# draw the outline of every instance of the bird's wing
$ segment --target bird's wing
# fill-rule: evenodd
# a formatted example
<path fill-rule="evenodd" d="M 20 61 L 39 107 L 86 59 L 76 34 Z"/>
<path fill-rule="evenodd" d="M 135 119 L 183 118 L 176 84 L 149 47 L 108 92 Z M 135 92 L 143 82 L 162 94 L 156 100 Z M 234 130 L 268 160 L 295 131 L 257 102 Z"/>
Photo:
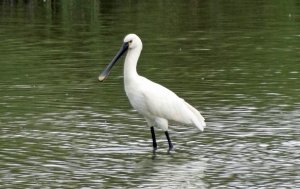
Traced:
<path fill-rule="evenodd" d="M 145 78 L 148 81 L 143 83 L 147 83 L 143 89 L 143 93 L 146 105 L 149 112 L 155 117 L 159 117 L 178 122 L 186 124 L 192 124 L 196 126 L 202 131 L 205 126 L 204 118 L 201 115 L 197 110 L 175 94 L 175 93 L 164 87 Z"/>

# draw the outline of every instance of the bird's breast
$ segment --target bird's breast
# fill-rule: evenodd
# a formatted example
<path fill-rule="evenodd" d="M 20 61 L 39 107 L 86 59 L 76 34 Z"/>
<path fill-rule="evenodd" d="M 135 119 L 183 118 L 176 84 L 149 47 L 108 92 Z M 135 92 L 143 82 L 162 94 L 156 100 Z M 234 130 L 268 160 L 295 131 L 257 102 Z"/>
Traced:
<path fill-rule="evenodd" d="M 138 84 L 126 84 L 125 87 L 125 91 L 130 103 L 134 109 L 138 111 L 141 114 L 148 117 L 150 113 L 147 106 L 144 93 L 141 87 L 138 86 Z"/>

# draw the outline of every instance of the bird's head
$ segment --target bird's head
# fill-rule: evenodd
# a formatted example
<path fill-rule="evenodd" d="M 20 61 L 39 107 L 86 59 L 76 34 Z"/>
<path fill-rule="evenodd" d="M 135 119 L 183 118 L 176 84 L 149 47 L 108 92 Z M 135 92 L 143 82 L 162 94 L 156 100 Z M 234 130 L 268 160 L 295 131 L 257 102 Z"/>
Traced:
<path fill-rule="evenodd" d="M 126 44 L 128 44 L 128 48 L 131 49 L 139 48 L 141 51 L 142 47 L 142 42 L 140 38 L 135 34 L 129 34 L 125 36 L 124 40 L 124 44 L 128 43 Z"/>
<path fill-rule="evenodd" d="M 130 51 L 133 50 L 137 50 L 140 52 L 142 49 L 142 42 L 140 38 L 135 34 L 129 34 L 125 36 L 124 41 L 120 49 L 113 59 L 110 64 L 108 64 L 106 68 L 102 71 L 98 78 L 99 81 L 104 81 L 108 76 L 110 72 L 110 71 L 119 58 L 128 50 Z"/>

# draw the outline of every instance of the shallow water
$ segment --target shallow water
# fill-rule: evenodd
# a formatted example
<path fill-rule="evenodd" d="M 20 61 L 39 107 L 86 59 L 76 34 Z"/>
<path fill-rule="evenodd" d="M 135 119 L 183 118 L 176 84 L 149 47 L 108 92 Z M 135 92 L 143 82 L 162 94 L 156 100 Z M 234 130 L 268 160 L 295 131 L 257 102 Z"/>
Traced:
<path fill-rule="evenodd" d="M 300 109 L 299 18 L 300 3 L 291 1 L 247 1 L 243 2 L 179 1 L 153 1 L 149 2 L 139 1 L 43 1 L 0 1 L 0 72 L 0 185 L 5 188 L 296 188 L 300 186 Z M 103 83 L 97 82 L 97 76 L 118 50 L 124 35 L 131 32 L 136 33 L 142 38 L 144 47 L 138 67 L 139 73 L 171 89 L 202 112 L 208 126 L 202 134 L 194 127 L 171 123 L 170 134 L 176 150 L 168 154 L 166 138 L 161 130 L 156 131 L 159 149 L 156 154 L 152 153 L 150 130 L 142 117 L 130 107 L 123 89 L 122 60 L 114 68 L 109 78 Z"/>

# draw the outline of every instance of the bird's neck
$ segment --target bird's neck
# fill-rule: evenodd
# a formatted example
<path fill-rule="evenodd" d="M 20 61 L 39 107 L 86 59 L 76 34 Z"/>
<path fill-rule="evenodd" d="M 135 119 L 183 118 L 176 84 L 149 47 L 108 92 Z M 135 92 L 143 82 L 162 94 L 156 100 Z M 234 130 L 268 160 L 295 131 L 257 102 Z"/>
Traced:
<path fill-rule="evenodd" d="M 135 78 L 139 76 L 136 70 L 137 63 L 141 52 L 141 49 L 132 49 L 128 51 L 125 59 L 124 70 L 124 77 L 125 83 L 130 81 L 131 80 L 135 80 Z"/>

